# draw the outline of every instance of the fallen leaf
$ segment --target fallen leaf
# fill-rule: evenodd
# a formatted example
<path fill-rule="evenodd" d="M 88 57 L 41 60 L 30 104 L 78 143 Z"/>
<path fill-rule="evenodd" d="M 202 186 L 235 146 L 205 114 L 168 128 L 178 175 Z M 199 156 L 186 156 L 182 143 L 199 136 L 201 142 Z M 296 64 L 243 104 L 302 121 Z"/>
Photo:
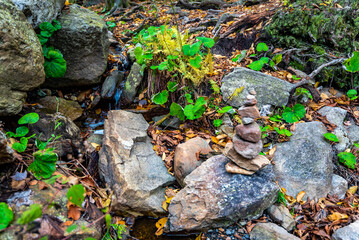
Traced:
<path fill-rule="evenodd" d="M 166 223 L 168 218 L 167 217 L 163 217 L 165 218 L 162 218 L 157 221 L 155 227 L 156 225 L 157 230 L 155 234 L 157 236 L 159 236 L 163 234 L 163 230 L 164 226 Z"/>
<path fill-rule="evenodd" d="M 347 191 L 347 193 L 351 193 L 349 194 L 353 195 L 357 192 L 358 188 L 358 186 L 354 186 L 350 187 Z"/>
<path fill-rule="evenodd" d="M 343 219 L 347 219 L 348 217 L 348 215 L 339 213 L 340 212 L 334 212 L 334 213 L 328 216 L 328 219 L 331 221 L 335 221 Z"/>
<path fill-rule="evenodd" d="M 300 191 L 296 197 L 296 201 L 298 202 L 302 202 L 301 201 L 306 193 L 305 191 L 301 191 L 301 193 Z"/>

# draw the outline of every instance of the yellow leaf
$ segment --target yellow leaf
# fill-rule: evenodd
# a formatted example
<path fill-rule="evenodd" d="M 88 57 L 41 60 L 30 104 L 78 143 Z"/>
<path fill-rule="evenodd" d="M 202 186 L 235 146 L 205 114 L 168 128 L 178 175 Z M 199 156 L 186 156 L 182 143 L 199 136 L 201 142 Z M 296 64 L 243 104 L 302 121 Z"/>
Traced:
<path fill-rule="evenodd" d="M 95 110 L 95 112 L 98 116 L 100 114 L 102 110 L 100 109 L 102 108 L 99 108 Z"/>
<path fill-rule="evenodd" d="M 296 200 L 297 202 L 301 202 L 301 201 L 306 193 L 305 191 L 300 191 L 302 192 L 298 193 L 297 197 L 296 195 Z"/>
<path fill-rule="evenodd" d="M 343 219 L 347 219 L 349 217 L 345 214 L 342 214 L 338 212 L 334 212 L 334 213 L 328 216 L 328 219 L 331 221 L 335 221 Z"/>
<path fill-rule="evenodd" d="M 214 142 L 216 145 L 219 141 L 219 139 L 215 138 L 217 137 L 212 136 L 211 138 L 212 142 Z"/>
<path fill-rule="evenodd" d="M 275 153 L 277 146 L 274 146 L 273 148 L 269 150 L 268 154 L 271 155 L 273 155 Z"/>
<path fill-rule="evenodd" d="M 236 88 L 235 90 L 229 98 L 228 101 L 232 100 L 233 98 L 237 96 L 244 90 L 244 86 L 243 86 L 239 88 Z"/>
<path fill-rule="evenodd" d="M 94 143 L 92 142 L 91 144 L 95 149 L 100 148 L 100 145 L 96 143 Z"/>
<path fill-rule="evenodd" d="M 167 217 L 163 217 L 165 218 L 162 218 L 157 221 L 155 227 L 156 225 L 157 230 L 155 234 L 157 236 L 159 236 L 163 234 L 163 228 L 166 223 L 168 218 Z"/>
<path fill-rule="evenodd" d="M 358 186 L 353 186 L 351 187 L 346 191 L 352 195 L 354 195 L 358 189 Z"/>
<path fill-rule="evenodd" d="M 202 234 L 204 233 L 200 233 L 196 238 L 195 240 L 201 240 L 202 238 Z"/>

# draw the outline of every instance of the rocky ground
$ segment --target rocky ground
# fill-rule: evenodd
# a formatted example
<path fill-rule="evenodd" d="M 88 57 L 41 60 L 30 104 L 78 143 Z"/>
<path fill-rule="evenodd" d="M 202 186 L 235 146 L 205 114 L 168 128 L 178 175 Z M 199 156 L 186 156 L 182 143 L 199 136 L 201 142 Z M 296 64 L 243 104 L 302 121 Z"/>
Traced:
<path fill-rule="evenodd" d="M 134 1 L 127 10 L 120 8 L 110 14 L 103 11 L 104 1 L 70 1 L 60 0 L 44 1 L 0 0 L 0 165 L 0 212 L 4 217 L 0 222 L 0 239 L 208 239 L 241 240 L 298 239 L 359 239 L 359 212 L 358 201 L 359 168 L 356 162 L 359 157 L 359 100 L 345 89 L 334 88 L 327 82 L 320 82 L 316 71 L 298 70 L 288 64 L 291 58 L 300 61 L 289 49 L 277 47 L 267 40 L 271 53 L 259 53 L 258 44 L 267 41 L 262 34 L 276 11 L 284 10 L 282 1 L 220 1 L 193 3 L 182 0 L 173 5 L 164 1 L 151 2 Z M 203 115 L 197 119 L 184 121 L 170 113 L 170 103 L 155 104 L 153 88 L 162 91 L 168 81 L 179 76 L 170 72 L 154 74 L 154 69 L 145 66 L 139 61 L 134 38 L 149 26 L 173 25 L 191 34 L 189 38 L 203 37 L 217 39 L 210 51 L 213 55 L 213 71 L 205 76 L 206 82 L 193 88 L 194 100 L 204 97 Z M 65 75 L 59 78 L 50 77 L 46 71 L 50 59 L 46 58 L 37 34 L 41 34 L 40 24 L 57 19 L 61 26 L 46 43 L 60 51 L 67 64 Z M 257 58 L 270 56 L 274 60 L 275 53 L 283 56 L 283 61 L 269 63 L 257 71 L 248 68 Z M 188 97 L 178 94 L 182 87 L 169 94 L 170 102 L 188 101 Z M 55 159 L 41 157 L 46 155 L 49 148 Z M 27 113 L 36 113 L 39 117 L 34 121 Z M 359 88 L 352 79 L 352 90 Z M 84 192 L 71 193 L 75 187 Z M 317 76 L 317 84 L 310 83 Z M 242 55 L 245 50 L 241 60 L 232 60 Z M 35 161 L 39 170 L 33 169 Z M 341 10 L 341 5 L 332 7 Z M 340 65 L 343 61 L 336 56 Z"/>

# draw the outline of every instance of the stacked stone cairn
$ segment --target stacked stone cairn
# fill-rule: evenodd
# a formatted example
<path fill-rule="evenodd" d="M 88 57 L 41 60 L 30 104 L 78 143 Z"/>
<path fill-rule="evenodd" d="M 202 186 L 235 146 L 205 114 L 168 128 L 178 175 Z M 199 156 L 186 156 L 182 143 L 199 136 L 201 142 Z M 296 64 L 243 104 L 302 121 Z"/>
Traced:
<path fill-rule="evenodd" d="M 226 171 L 230 173 L 238 174 L 251 175 L 262 168 L 271 163 L 265 156 L 258 154 L 262 151 L 263 145 L 261 139 L 261 131 L 259 126 L 254 119 L 259 118 L 260 114 L 258 109 L 256 105 L 257 101 L 254 96 L 255 91 L 253 95 L 248 95 L 246 100 L 243 106 L 238 109 L 239 114 L 242 118 L 242 124 L 236 125 L 236 133 L 233 138 L 232 142 L 227 143 L 223 154 L 231 160 L 226 166 Z"/>

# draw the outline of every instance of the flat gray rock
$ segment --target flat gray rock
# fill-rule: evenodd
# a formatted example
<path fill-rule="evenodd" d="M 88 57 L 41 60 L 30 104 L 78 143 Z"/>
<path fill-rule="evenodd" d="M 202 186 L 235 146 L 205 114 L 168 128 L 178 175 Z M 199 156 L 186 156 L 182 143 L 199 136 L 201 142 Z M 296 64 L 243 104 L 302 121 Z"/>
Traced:
<path fill-rule="evenodd" d="M 273 223 L 259 223 L 255 225 L 250 234 L 250 239 L 253 240 L 299 240 L 301 239 L 289 233 L 283 228 Z"/>
<path fill-rule="evenodd" d="M 271 105 L 281 107 L 287 104 L 289 97 L 289 93 L 293 86 L 292 84 L 277 78 L 267 75 L 263 73 L 244 68 L 239 67 L 234 69 L 234 71 L 224 77 L 222 80 L 221 90 L 223 94 L 224 100 L 228 102 L 231 106 L 238 107 L 243 105 L 246 99 L 246 97 L 252 89 L 256 91 L 256 98 L 258 102 L 257 106 L 261 109 L 265 105 Z M 229 99 L 236 90 L 236 88 L 244 87 L 243 91 L 235 96 L 234 95 L 230 101 Z"/>
<path fill-rule="evenodd" d="M 222 155 L 212 157 L 206 161 L 185 178 L 186 187 L 181 190 L 172 200 L 168 209 L 169 213 L 167 231 L 173 232 L 184 231 L 197 231 L 201 230 L 228 226 L 234 223 L 240 219 L 252 219 L 262 214 L 264 210 L 273 204 L 276 200 L 279 188 L 276 184 L 272 166 L 268 166 L 258 171 L 250 176 L 239 174 L 231 174 L 226 172 L 225 165 L 231 161 Z"/>
<path fill-rule="evenodd" d="M 328 193 L 331 195 L 337 195 L 340 199 L 344 199 L 345 197 L 346 192 L 348 189 L 348 184 L 347 180 L 346 180 L 342 177 L 338 175 L 334 174 L 333 173 L 332 182 L 331 191 Z"/>
<path fill-rule="evenodd" d="M 327 195 L 331 188 L 333 169 L 333 165 L 332 161 L 333 155 L 331 145 L 323 138 L 323 134 L 327 132 L 325 126 L 320 122 L 308 122 L 297 124 L 294 133 L 289 142 L 282 143 L 277 145 L 277 149 L 273 160 L 275 161 L 274 170 L 280 187 L 284 187 L 287 191 L 287 194 L 295 197 L 300 191 L 305 191 L 306 193 L 305 199 L 308 195 L 311 199 L 318 199 Z"/>
<path fill-rule="evenodd" d="M 112 202 L 112 210 L 120 214 L 138 216 L 152 216 L 157 217 L 165 214 L 164 209 L 160 206 L 165 199 L 164 192 L 166 187 L 175 181 L 174 177 L 169 174 L 161 158 L 154 152 L 151 140 L 147 135 L 148 124 L 141 114 L 136 114 L 120 110 L 108 112 L 108 118 L 105 122 L 103 145 L 100 152 L 99 169 L 100 175 L 114 192 L 116 196 Z"/>
<path fill-rule="evenodd" d="M 332 240 L 358 240 L 359 238 L 359 220 L 358 220 L 353 223 L 352 223 L 345 227 L 339 229 L 335 231 L 335 232 L 332 236 Z"/>

